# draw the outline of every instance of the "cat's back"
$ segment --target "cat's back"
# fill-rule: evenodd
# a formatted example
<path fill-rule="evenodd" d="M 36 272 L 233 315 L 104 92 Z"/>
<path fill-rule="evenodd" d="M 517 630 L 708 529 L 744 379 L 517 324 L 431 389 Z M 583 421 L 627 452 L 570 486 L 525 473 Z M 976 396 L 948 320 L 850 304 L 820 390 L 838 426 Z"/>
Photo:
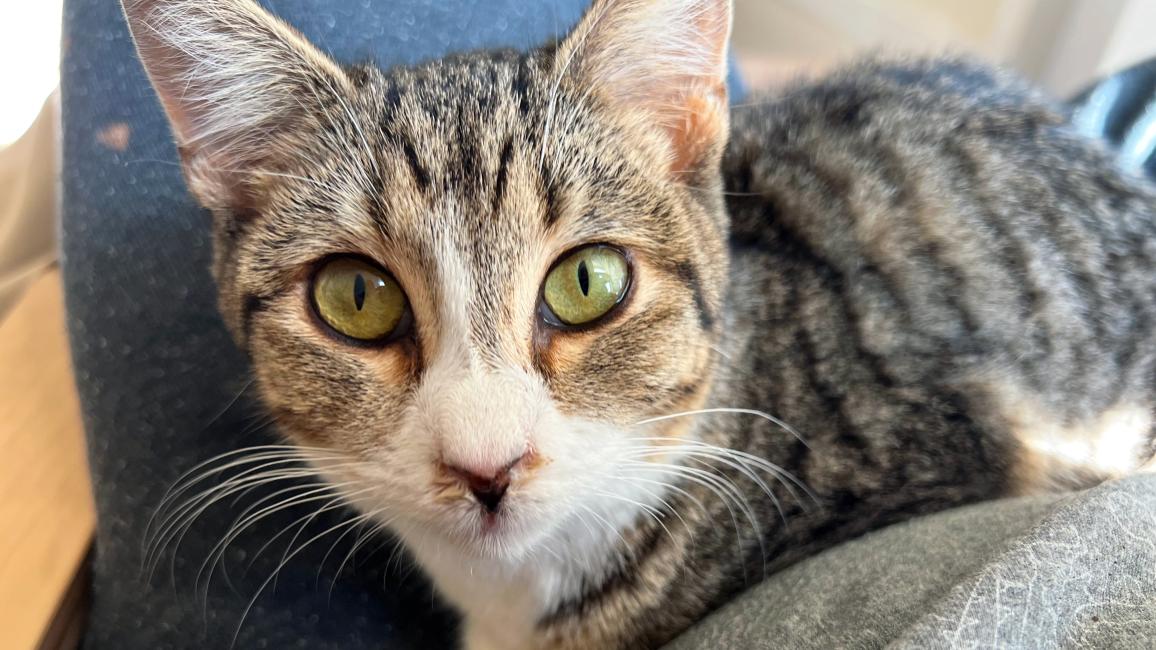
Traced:
<path fill-rule="evenodd" d="M 1014 428 L 1017 422 L 1086 423 L 1090 428 L 1121 409 L 1144 413 L 1152 406 L 1156 341 L 1156 194 L 1148 180 L 1119 171 L 1103 145 L 1080 137 L 1068 125 L 1064 111 L 1010 76 L 959 60 L 861 63 L 823 79 L 734 107 L 732 136 L 724 165 L 735 255 L 736 330 L 754 332 L 748 346 L 770 373 L 791 374 L 786 358 L 801 348 L 815 353 L 799 362 L 799 374 L 816 360 L 825 364 L 823 383 L 842 395 L 839 404 L 878 403 L 892 393 L 928 401 L 947 395 L 967 413 L 998 419 L 990 430 Z"/>
<path fill-rule="evenodd" d="M 1111 161 L 1112 154 L 1102 144 L 1079 135 L 1070 126 L 1067 111 L 1011 74 L 962 59 L 866 60 L 816 81 L 798 83 L 779 92 L 751 98 L 733 109 L 731 135 L 724 167 L 734 215 L 734 230 L 739 237 L 765 226 L 763 218 L 748 221 L 750 203 L 743 195 L 818 189 L 863 204 L 884 198 L 893 204 L 952 195 L 973 204 L 990 192 L 999 192 L 1005 217 L 1015 219 L 1021 211 L 1092 207 L 1066 216 L 1096 229 L 1120 229 L 1151 235 L 1155 233 L 1156 188 L 1148 181 L 1122 173 Z M 935 217 L 951 219 L 950 210 L 938 210 Z"/>

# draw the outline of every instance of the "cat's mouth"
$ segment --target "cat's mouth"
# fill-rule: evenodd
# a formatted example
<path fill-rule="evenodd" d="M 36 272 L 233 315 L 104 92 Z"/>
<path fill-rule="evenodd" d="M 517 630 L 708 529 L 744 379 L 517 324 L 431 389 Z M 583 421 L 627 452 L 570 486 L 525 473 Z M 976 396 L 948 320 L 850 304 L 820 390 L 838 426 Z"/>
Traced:
<path fill-rule="evenodd" d="M 481 532 L 483 536 L 498 534 L 499 528 L 501 524 L 501 514 L 495 512 L 491 512 L 487 510 L 483 510 L 481 514 Z"/>
<path fill-rule="evenodd" d="M 525 503 L 520 503 L 533 473 L 526 466 L 539 462 L 524 457 L 494 471 L 484 472 L 471 471 L 442 463 L 437 468 L 433 488 L 434 499 L 453 513 L 449 531 L 461 544 L 485 555 L 489 555 L 506 550 L 526 536 Z"/>
<path fill-rule="evenodd" d="M 533 522 L 529 520 L 525 511 L 512 504 L 504 504 L 495 511 L 476 504 L 470 504 L 466 512 L 459 511 L 448 526 L 443 529 L 443 534 L 448 534 L 455 544 L 469 555 L 490 560 L 515 560 L 523 556 L 533 545 L 538 536 L 536 532 L 542 529 L 541 522 Z"/>
<path fill-rule="evenodd" d="M 482 508 L 477 512 L 478 524 L 474 533 L 470 536 L 474 545 L 485 554 L 491 554 L 495 550 L 506 548 L 525 537 L 515 514 L 508 507 L 495 512 Z"/>

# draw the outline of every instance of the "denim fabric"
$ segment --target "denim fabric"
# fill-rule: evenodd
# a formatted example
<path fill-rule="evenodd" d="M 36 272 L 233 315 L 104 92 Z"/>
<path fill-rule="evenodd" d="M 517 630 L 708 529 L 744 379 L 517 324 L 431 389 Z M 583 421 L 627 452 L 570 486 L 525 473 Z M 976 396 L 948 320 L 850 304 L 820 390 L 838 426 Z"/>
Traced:
<path fill-rule="evenodd" d="M 206 512 L 184 537 L 177 551 L 165 554 L 154 572 L 143 566 L 142 543 L 148 521 L 166 490 L 186 471 L 207 458 L 242 446 L 276 442 L 261 426 L 250 398 L 246 360 L 233 346 L 215 310 L 209 267 L 208 217 L 187 194 L 165 119 L 135 54 L 117 0 L 66 0 L 62 68 L 63 117 L 62 224 L 63 269 L 73 358 L 84 413 L 99 520 L 93 569 L 93 608 L 85 646 L 92 649 L 175 648 L 429 648 L 449 645 L 454 619 L 439 607 L 419 574 L 404 561 L 390 564 L 393 543 L 370 543 L 336 574 L 356 535 L 346 535 L 327 556 L 337 534 L 324 537 L 280 565 L 305 508 L 266 519 L 233 541 L 205 592 L 201 564 L 238 513 L 262 495 L 262 491 Z M 272 0 L 266 5 L 343 62 L 410 63 L 458 50 L 490 46 L 529 47 L 564 33 L 574 24 L 589 0 Z M 298 543 L 343 520 L 346 514 L 332 511 L 309 523 Z M 264 584 L 276 569 L 277 581 Z"/>

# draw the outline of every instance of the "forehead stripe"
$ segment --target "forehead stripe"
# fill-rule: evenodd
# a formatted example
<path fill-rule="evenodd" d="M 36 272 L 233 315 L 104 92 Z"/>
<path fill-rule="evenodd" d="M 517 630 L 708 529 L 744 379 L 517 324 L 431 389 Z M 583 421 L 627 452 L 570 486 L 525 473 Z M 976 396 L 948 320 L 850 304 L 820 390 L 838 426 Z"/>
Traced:
<path fill-rule="evenodd" d="M 513 138 L 507 138 L 501 153 L 496 178 L 492 206 L 493 214 L 496 216 L 499 212 L 506 190 L 508 179 L 507 177 L 508 173 L 507 169 L 513 154 Z"/>
<path fill-rule="evenodd" d="M 675 275 L 683 282 L 692 294 L 695 306 L 699 316 L 700 325 L 703 330 L 710 331 L 714 329 L 715 317 L 704 298 L 698 273 L 691 263 L 687 261 L 682 261 L 674 264 Z"/>
<path fill-rule="evenodd" d="M 542 187 L 541 189 L 545 200 L 545 208 L 544 220 L 547 227 L 551 226 L 560 218 L 559 193 L 558 183 L 547 166 L 543 166 L 542 171 L 542 176 L 540 180 Z"/>
<path fill-rule="evenodd" d="M 431 178 L 429 173 L 422 164 L 418 157 L 416 150 L 411 142 L 403 136 L 399 136 L 400 143 L 406 160 L 415 182 L 419 189 L 424 192 L 428 189 L 431 183 Z"/>
<path fill-rule="evenodd" d="M 246 346 L 250 340 L 253 318 L 258 314 L 264 311 L 268 307 L 267 300 L 260 296 L 253 294 L 246 294 L 243 298 L 241 320 L 243 336 Z"/>

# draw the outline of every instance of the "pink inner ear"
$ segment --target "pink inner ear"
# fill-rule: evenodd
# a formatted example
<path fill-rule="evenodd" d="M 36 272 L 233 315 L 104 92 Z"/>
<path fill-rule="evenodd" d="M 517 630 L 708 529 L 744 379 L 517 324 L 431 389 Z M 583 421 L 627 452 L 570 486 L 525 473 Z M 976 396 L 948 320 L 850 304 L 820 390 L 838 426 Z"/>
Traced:
<path fill-rule="evenodd" d="M 671 162 L 670 171 L 674 173 L 694 172 L 725 137 L 728 122 L 727 109 L 727 92 L 725 84 L 716 84 L 713 89 L 705 89 L 687 97 L 685 103 L 686 108 L 679 123 L 667 127 L 675 155 Z"/>
<path fill-rule="evenodd" d="M 726 60 L 731 18 L 730 0 L 694 0 L 686 10 L 693 15 L 693 28 L 688 30 L 680 48 L 688 61 L 697 62 L 687 66 L 686 75 L 681 81 L 685 86 L 682 101 L 674 103 L 676 111 L 681 107 L 673 129 L 668 128 L 675 155 L 671 163 L 671 172 L 678 173 L 694 171 L 709 155 L 714 147 L 725 139 L 728 121 L 727 109 Z"/>
<path fill-rule="evenodd" d="M 170 119 L 190 188 L 206 208 L 252 209 L 254 196 L 261 191 L 262 173 L 280 158 L 288 158 L 283 141 L 295 124 L 310 111 L 309 104 L 318 92 L 339 94 L 349 92 L 348 80 L 338 66 L 301 36 L 252 0 L 124 0 L 125 13 L 142 61 Z"/>
<path fill-rule="evenodd" d="M 598 0 L 560 49 L 562 57 L 576 55 L 588 83 L 600 89 L 605 97 L 625 111 L 646 110 L 652 117 L 648 123 L 661 125 L 671 144 L 671 172 L 694 171 L 714 156 L 725 138 L 727 129 L 726 57 L 731 15 L 730 0 Z"/>

